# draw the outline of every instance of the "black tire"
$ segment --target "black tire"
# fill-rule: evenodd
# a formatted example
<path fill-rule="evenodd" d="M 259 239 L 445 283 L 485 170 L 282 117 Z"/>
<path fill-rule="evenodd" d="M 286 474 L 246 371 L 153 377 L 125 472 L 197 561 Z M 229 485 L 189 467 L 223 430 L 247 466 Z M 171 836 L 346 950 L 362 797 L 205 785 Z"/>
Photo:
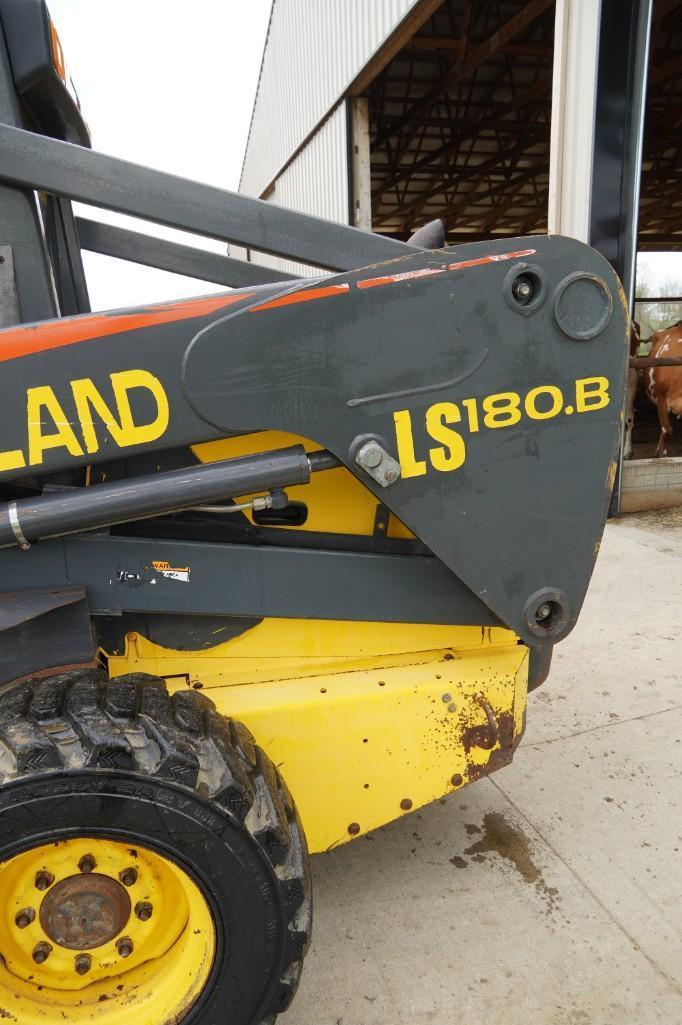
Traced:
<path fill-rule="evenodd" d="M 145 674 L 132 674 L 108 682 L 98 671 L 74 671 L 0 688 L 0 861 L 60 837 L 95 836 L 144 845 L 176 861 L 196 882 L 210 906 L 216 929 L 216 954 L 212 972 L 197 1002 L 180 1020 L 183 1025 L 268 1025 L 288 1006 L 296 990 L 311 932 L 312 910 L 310 875 L 304 834 L 286 785 L 246 728 L 219 715 L 210 699 L 195 691 L 169 694 L 163 681 Z"/>

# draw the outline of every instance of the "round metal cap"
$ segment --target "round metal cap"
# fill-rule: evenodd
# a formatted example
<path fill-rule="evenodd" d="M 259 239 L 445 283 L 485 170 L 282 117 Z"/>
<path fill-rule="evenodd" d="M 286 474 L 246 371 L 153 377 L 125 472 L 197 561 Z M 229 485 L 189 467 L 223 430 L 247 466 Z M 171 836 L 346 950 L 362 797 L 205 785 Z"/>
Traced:
<path fill-rule="evenodd" d="M 131 914 L 131 902 L 125 888 L 115 879 L 96 873 L 74 875 L 63 880 L 53 887 L 43 901 L 40 910 L 40 922 L 44 931 L 53 942 L 65 948 L 76 950 L 87 950 L 99 947 L 113 940 L 124 928 Z"/>
<path fill-rule="evenodd" d="M 613 310 L 613 300 L 610 292 L 604 281 L 596 275 L 582 272 L 575 272 L 562 279 L 554 292 L 554 313 L 557 324 L 565 335 L 577 341 L 589 340 L 600 334 L 607 326 L 611 318 Z"/>

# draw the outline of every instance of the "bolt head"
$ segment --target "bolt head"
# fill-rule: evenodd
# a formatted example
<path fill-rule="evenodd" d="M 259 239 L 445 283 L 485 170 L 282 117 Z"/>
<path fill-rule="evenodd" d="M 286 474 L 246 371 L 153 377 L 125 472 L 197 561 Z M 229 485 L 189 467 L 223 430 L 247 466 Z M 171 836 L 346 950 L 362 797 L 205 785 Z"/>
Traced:
<path fill-rule="evenodd" d="M 139 874 L 135 868 L 126 868 L 119 874 L 119 878 L 125 887 L 132 887 L 136 882 Z"/>
<path fill-rule="evenodd" d="M 40 871 L 36 874 L 35 881 L 35 886 L 39 891 L 43 892 L 49 888 L 54 882 L 55 878 L 53 874 L 46 871 Z"/>
<path fill-rule="evenodd" d="M 531 283 L 527 280 L 522 279 L 515 282 L 513 286 L 513 293 L 516 299 L 520 301 L 527 301 L 532 297 L 533 289 Z"/>
<path fill-rule="evenodd" d="M 385 474 L 385 480 L 391 483 L 395 481 L 398 477 L 397 471 L 393 469 L 388 469 Z"/>
<path fill-rule="evenodd" d="M 123 958 L 129 957 L 132 953 L 134 948 L 132 941 L 126 937 L 118 940 L 116 945 L 119 956 Z"/>
<path fill-rule="evenodd" d="M 137 918 L 141 921 L 147 921 L 152 917 L 153 911 L 153 907 L 151 903 L 143 901 L 137 903 L 134 910 Z"/>
<path fill-rule="evenodd" d="M 536 619 L 540 621 L 548 619 L 552 613 L 552 605 L 548 602 L 543 602 L 538 608 L 536 614 Z"/>
<path fill-rule="evenodd" d="M 85 975 L 90 971 L 91 965 L 91 957 L 87 954 L 81 954 L 76 957 L 75 962 L 75 970 L 80 975 Z"/>
<path fill-rule="evenodd" d="M 78 867 L 81 873 L 88 874 L 94 871 L 96 864 L 94 857 L 88 854 L 82 857 L 78 863 Z"/>
<path fill-rule="evenodd" d="M 48 958 L 52 949 L 48 943 L 44 942 L 39 942 L 34 948 L 32 955 L 34 962 L 39 965 L 43 964 Z"/>
<path fill-rule="evenodd" d="M 376 441 L 367 441 L 360 449 L 357 454 L 357 460 L 361 465 L 366 467 L 375 468 L 379 466 L 384 456 L 383 448 Z"/>
<path fill-rule="evenodd" d="M 19 929 L 24 929 L 35 920 L 35 912 L 33 908 L 25 908 L 18 912 L 15 918 L 15 923 Z"/>

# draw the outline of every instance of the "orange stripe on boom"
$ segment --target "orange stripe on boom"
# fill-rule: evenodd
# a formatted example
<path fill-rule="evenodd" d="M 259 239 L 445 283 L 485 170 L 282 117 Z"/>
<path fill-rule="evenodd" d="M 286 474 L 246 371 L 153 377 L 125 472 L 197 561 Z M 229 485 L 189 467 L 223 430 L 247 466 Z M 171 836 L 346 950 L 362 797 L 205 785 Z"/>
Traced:
<path fill-rule="evenodd" d="M 372 288 L 418 278 L 509 260 L 522 258 L 535 254 L 535 250 L 530 249 L 510 253 L 490 255 L 470 260 L 457 262 L 438 268 L 425 268 L 413 271 L 399 272 L 395 274 L 361 280 L 357 282 L 357 288 L 362 289 Z"/>
<path fill-rule="evenodd" d="M 471 260 L 450 264 L 447 269 L 450 271 L 459 270 L 491 263 L 500 262 L 512 259 L 520 259 L 529 256 L 534 255 L 537 251 L 530 249 L 503 254 L 497 254 Z"/>
<path fill-rule="evenodd" d="M 310 289 L 289 293 L 272 300 L 250 308 L 248 312 L 258 312 L 271 309 L 319 299 L 335 295 L 344 294 L 349 291 L 349 283 L 342 283 L 318 288 Z"/>
<path fill-rule="evenodd" d="M 165 304 L 149 307 L 140 312 L 116 314 L 106 313 L 80 316 L 47 322 L 20 326 L 0 331 L 0 362 L 89 340 L 97 339 L 141 328 L 203 316 L 251 297 L 253 293 L 240 293 L 232 295 L 222 295 Z"/>
<path fill-rule="evenodd" d="M 357 282 L 358 289 L 366 289 L 418 278 L 440 274 L 445 272 L 445 267 L 439 268 L 424 268 L 414 271 L 403 272 L 391 275 L 361 280 Z"/>

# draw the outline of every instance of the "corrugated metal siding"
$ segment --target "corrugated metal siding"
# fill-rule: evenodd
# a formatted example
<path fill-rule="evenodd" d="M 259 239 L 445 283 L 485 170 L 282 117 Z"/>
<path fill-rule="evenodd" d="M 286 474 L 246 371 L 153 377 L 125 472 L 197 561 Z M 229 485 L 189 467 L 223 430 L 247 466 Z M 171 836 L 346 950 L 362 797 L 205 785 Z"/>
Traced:
<path fill-rule="evenodd" d="M 346 104 L 343 100 L 277 180 L 274 189 L 267 197 L 269 202 L 336 221 L 348 223 L 349 206 L 348 185 L 348 161 Z M 303 276 L 321 273 L 301 264 L 253 252 L 252 257 L 253 262 Z"/>
<path fill-rule="evenodd" d="M 270 24 L 239 191 L 259 197 L 318 123 L 343 95 L 350 84 L 387 37 L 420 0 L 274 0 Z"/>

